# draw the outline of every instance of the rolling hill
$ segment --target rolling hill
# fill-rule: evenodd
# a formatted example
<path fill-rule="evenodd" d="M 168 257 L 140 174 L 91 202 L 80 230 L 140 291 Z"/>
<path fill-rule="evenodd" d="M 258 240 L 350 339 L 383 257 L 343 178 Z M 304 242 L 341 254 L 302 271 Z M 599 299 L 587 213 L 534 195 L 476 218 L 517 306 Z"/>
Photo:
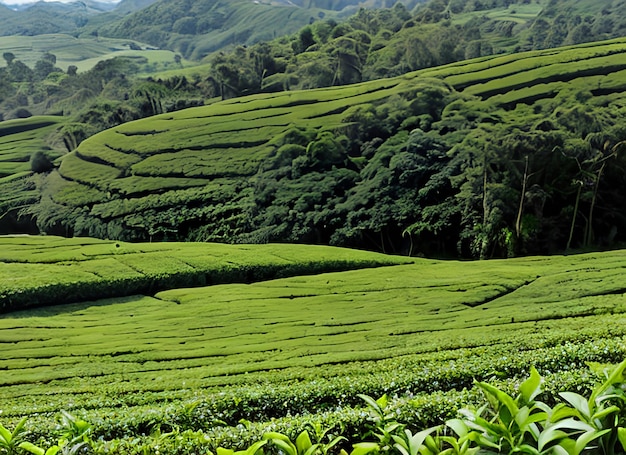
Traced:
<path fill-rule="evenodd" d="M 232 44 L 249 44 L 295 32 L 305 25 L 332 13 L 318 8 L 302 8 L 286 5 L 274 5 L 263 2 L 253 2 L 246 0 L 227 1 L 215 0 L 189 1 L 177 0 L 157 2 L 140 11 L 125 17 L 111 24 L 100 26 L 97 32 L 104 36 L 133 39 L 176 51 L 188 58 L 198 60 L 212 52 Z"/>
<path fill-rule="evenodd" d="M 0 311 L 5 313 L 37 306 L 48 306 L 107 297 L 126 297 L 138 294 L 148 294 L 167 289 L 238 282 L 245 283 L 272 278 L 411 263 L 410 259 L 344 249 L 312 246 L 278 245 L 254 246 L 252 258 L 250 246 L 180 243 L 131 244 L 96 239 L 16 236 L 0 238 L 2 245 L 2 270 L 3 282 L 0 288 Z"/>
<path fill-rule="evenodd" d="M 146 42 L 154 47 L 165 48 L 182 54 L 186 57 L 198 60 L 211 52 L 233 44 L 249 44 L 295 32 L 316 19 L 335 17 L 340 9 L 347 15 L 361 7 L 391 7 L 395 1 L 323 0 L 294 2 L 237 0 L 228 2 L 216 0 L 207 0 L 192 2 L 181 0 L 162 1 L 123 1 L 117 4 L 90 2 L 38 2 L 13 10 L 0 4 L 0 36 L 30 36 L 46 34 L 66 34 L 86 37 L 101 36 Z M 410 0 L 409 4 L 413 6 L 420 0 Z"/>
<path fill-rule="evenodd" d="M 621 143 L 626 137 L 618 119 L 624 115 L 623 98 L 626 87 L 625 40 L 614 40 L 559 49 L 484 58 L 411 73 L 404 76 L 342 87 L 249 96 L 132 122 L 98 134 L 59 161 L 59 168 L 47 177 L 40 204 L 31 208 L 42 230 L 121 239 L 195 239 L 225 241 L 303 241 L 365 246 L 388 251 L 435 251 L 469 255 L 504 255 L 523 251 L 563 250 L 567 245 L 622 241 L 619 211 L 622 160 Z M 597 184 L 597 194 L 577 192 L 576 178 L 584 178 L 591 187 Z M 475 225 L 483 223 L 489 247 L 471 243 L 481 235 Z M 589 220 L 596 208 L 604 214 L 596 217 L 590 230 Z M 506 244 L 506 231 L 518 238 Z M 527 191 L 520 204 L 520 192 L 525 184 Z M 445 237 L 448 249 L 436 245 Z M 588 213 L 578 216 L 575 205 Z"/>
<path fill-rule="evenodd" d="M 367 428 L 368 415 L 356 394 L 388 395 L 395 417 L 423 429 L 455 415 L 458 407 L 478 402 L 480 395 L 474 380 L 488 380 L 507 391 L 514 391 L 533 364 L 546 379 L 545 399 L 564 389 L 587 393 L 596 381 L 586 362 L 617 362 L 625 357 L 623 251 L 565 256 L 470 262 L 415 259 L 412 264 L 392 265 L 405 259 L 323 247 L 277 245 L 257 246 L 121 244 L 96 240 L 0 236 L 0 290 L 31 288 L 34 296 L 48 293 L 51 283 L 69 282 L 73 270 L 122 290 L 137 273 L 149 273 L 174 286 L 158 293 L 115 298 L 12 312 L 0 316 L 0 406 L 3 424 L 11 428 L 25 415 L 32 440 L 53 441 L 61 409 L 92 424 L 91 435 L 102 453 L 114 446 L 120 453 L 140 453 L 141 448 L 157 446 L 166 453 L 214 451 L 218 446 L 240 448 L 258 439 L 264 431 L 280 431 L 292 436 L 312 424 L 350 438 Z M 250 270 L 254 263 L 289 268 L 310 260 L 323 270 L 339 256 L 356 266 L 357 270 L 263 281 L 176 289 L 180 268 L 194 266 L 216 271 L 226 265 Z M 47 282 L 14 281 L 28 269 Z M 386 266 L 359 270 L 361 260 Z"/>
<path fill-rule="evenodd" d="M 111 4 L 90 4 L 83 2 L 64 3 L 60 2 L 38 2 L 16 11 L 11 11 L 11 14 L 0 14 L 0 36 L 21 35 L 28 35 L 62 33 L 71 33 L 82 27 L 88 22 L 90 17 L 103 13 L 111 8 Z"/>
<path fill-rule="evenodd" d="M 22 218 L 18 213 L 39 200 L 39 193 L 31 176 L 32 172 L 31 157 L 37 153 L 44 153 L 50 159 L 55 159 L 63 154 L 63 149 L 59 145 L 55 135 L 62 122 L 62 118 L 50 116 L 26 119 L 19 119 L 0 122 L 0 186 L 3 192 L 2 202 L 0 204 L 0 220 L 5 229 L 15 232 L 21 232 L 34 233 L 31 221 L 27 218 Z"/>
<path fill-rule="evenodd" d="M 76 65 L 78 72 L 85 72 L 92 68 L 100 61 L 120 57 L 131 57 L 139 61 L 143 60 L 147 62 L 160 64 L 169 63 L 174 64 L 174 52 L 162 50 L 158 51 L 152 50 L 144 43 L 139 43 L 125 39 L 115 39 L 103 38 L 96 40 L 92 38 L 76 37 L 66 34 L 41 34 L 32 36 L 0 36 L 0 46 L 4 52 L 12 52 L 18 60 L 33 69 L 36 64 L 47 51 L 56 57 L 56 66 L 65 72 L 70 65 Z"/>

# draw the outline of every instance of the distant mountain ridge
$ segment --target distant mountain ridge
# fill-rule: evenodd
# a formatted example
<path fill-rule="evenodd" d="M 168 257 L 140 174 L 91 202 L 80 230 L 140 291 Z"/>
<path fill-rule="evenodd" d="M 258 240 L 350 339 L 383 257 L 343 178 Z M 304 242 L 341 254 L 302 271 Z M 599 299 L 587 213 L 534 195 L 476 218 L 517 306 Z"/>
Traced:
<path fill-rule="evenodd" d="M 102 36 L 133 39 L 179 52 L 187 58 L 200 59 L 210 53 L 232 44 L 251 44 L 294 33 L 304 26 L 318 20 L 338 15 L 342 11 L 349 14 L 360 7 L 391 7 L 400 0 L 229 0 L 160 0 L 151 5 L 110 24 L 105 24 L 98 28 L 98 33 Z M 410 7 L 422 2 L 421 0 L 402 1 Z"/>
<path fill-rule="evenodd" d="M 4 36 L 17 35 L 24 35 L 28 36 L 57 33 L 74 33 L 79 29 L 87 24 L 91 17 L 109 12 L 117 6 L 115 4 L 93 1 L 79 1 L 68 3 L 40 1 L 36 3 L 24 5 L 12 9 L 4 5 L 0 5 L 0 35 Z"/>
<path fill-rule="evenodd" d="M 189 58 L 199 59 L 212 52 L 232 44 L 250 44 L 296 32 L 302 27 L 314 21 L 340 14 L 349 15 L 361 7 L 383 8 L 393 6 L 397 1 L 401 1 L 411 7 L 425 0 L 199 0 L 123 0 L 117 4 L 90 0 L 67 3 L 41 1 L 36 3 L 10 8 L 0 4 L 0 36 L 19 35 L 27 36 L 59 33 L 135 39 L 157 47 L 171 49 Z"/>
<path fill-rule="evenodd" d="M 115 12 L 119 14 L 126 14 L 138 11 L 151 5 L 158 0 L 122 0 L 116 5 Z"/>
<path fill-rule="evenodd" d="M 78 0 L 71 2 L 67 2 L 35 0 L 27 3 L 7 6 L 14 11 L 26 11 L 35 6 L 46 9 L 48 7 L 54 8 L 60 5 L 65 6 L 70 6 L 74 5 L 79 8 L 85 7 L 96 12 L 108 11 L 116 8 L 117 2 L 90 0 Z"/>

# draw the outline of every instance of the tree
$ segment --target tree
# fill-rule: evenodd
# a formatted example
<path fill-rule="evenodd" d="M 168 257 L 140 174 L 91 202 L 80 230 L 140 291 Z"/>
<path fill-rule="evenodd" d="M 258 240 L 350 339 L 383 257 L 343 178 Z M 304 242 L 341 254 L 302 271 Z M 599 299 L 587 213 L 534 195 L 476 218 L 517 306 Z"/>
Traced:
<path fill-rule="evenodd" d="M 141 104 L 140 109 L 147 115 L 155 115 L 163 112 L 163 104 L 162 102 L 169 92 L 163 85 L 155 82 L 144 82 L 134 88 L 133 95 L 135 99 L 139 100 Z"/>
<path fill-rule="evenodd" d="M 11 52 L 4 52 L 3 55 L 3 57 L 7 64 L 7 66 L 11 66 L 11 65 L 15 59 L 15 55 Z"/>
<path fill-rule="evenodd" d="M 37 173 L 43 173 L 48 172 L 52 170 L 54 166 L 53 164 L 44 152 L 40 151 L 36 151 L 31 155 L 30 160 L 30 167 L 32 172 Z"/>
<path fill-rule="evenodd" d="M 299 37 L 299 52 L 303 52 L 307 50 L 311 46 L 315 44 L 316 42 L 314 37 L 312 28 L 309 25 L 300 30 Z"/>
<path fill-rule="evenodd" d="M 44 80 L 47 76 L 55 70 L 54 64 L 49 61 L 43 59 L 36 62 L 34 70 L 34 74 L 36 79 L 40 81 Z"/>
<path fill-rule="evenodd" d="M 33 80 L 34 76 L 33 70 L 32 70 L 26 65 L 23 62 L 16 60 L 10 65 L 8 73 L 11 81 L 16 82 L 30 82 Z"/>
<path fill-rule="evenodd" d="M 626 146 L 626 141 L 622 141 L 615 144 L 608 140 L 600 144 L 594 143 L 592 135 L 591 145 L 595 152 L 592 164 L 596 171 L 593 175 L 593 187 L 589 209 L 587 233 L 585 240 L 585 245 L 589 247 L 595 239 L 593 225 L 593 220 L 594 212 L 598 196 L 600 182 L 606 168 L 608 160 L 617 157 L 618 152 Z"/>

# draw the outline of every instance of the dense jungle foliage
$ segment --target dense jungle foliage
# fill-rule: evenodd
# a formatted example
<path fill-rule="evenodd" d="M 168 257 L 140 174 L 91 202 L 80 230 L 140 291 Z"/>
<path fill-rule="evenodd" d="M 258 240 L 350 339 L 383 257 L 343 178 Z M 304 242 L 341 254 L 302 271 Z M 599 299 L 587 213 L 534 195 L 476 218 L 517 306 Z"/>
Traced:
<path fill-rule="evenodd" d="M 55 55 L 47 52 L 31 69 L 12 53 L 4 53 L 5 66 L 0 68 L 0 107 L 5 119 L 62 112 L 64 121 L 45 137 L 50 161 L 62 151 L 79 150 L 53 165 L 31 167 L 36 176 L 8 177 L 12 172 L 3 171 L 2 232 L 15 232 L 19 217 L 44 232 L 128 239 L 210 240 L 232 242 L 310 242 L 362 247 L 386 252 L 471 257 L 487 257 L 552 252 L 581 247 L 604 247 L 624 241 L 624 218 L 622 214 L 624 115 L 621 50 L 582 45 L 579 51 L 540 54 L 490 60 L 504 52 L 546 48 L 623 34 L 624 2 L 446 1 L 435 0 L 410 12 L 402 3 L 390 9 L 361 10 L 346 21 L 318 20 L 292 36 L 216 54 L 202 71 L 144 78 L 147 62 L 129 58 L 106 60 L 85 72 L 57 69 Z M 280 125 L 271 125 L 272 114 L 250 110 L 251 129 L 229 126 L 216 142 L 194 144 L 183 162 L 169 155 L 181 147 L 160 150 L 148 124 L 136 134 L 131 127 L 123 144 L 115 147 L 125 158 L 107 156 L 93 149 L 116 142 L 105 136 L 83 147 L 79 144 L 98 131 L 142 118 L 257 92 L 287 90 L 281 99 Z M 445 63 L 449 66 L 407 76 L 416 83 L 412 88 L 350 98 L 362 85 L 306 95 L 294 90 L 354 83 Z M 220 150 L 225 149 L 244 153 L 229 165 Z M 477 57 L 475 65 L 450 64 L 469 57 Z M 367 93 L 379 90 L 375 84 L 364 89 Z M 254 151 L 256 158 L 246 161 L 245 154 Z M 268 103 L 257 107 L 272 109 L 271 94 Z M 177 54 L 175 64 L 182 67 L 182 57 Z M 123 179 L 105 185 L 109 177 Z M 544 75 L 535 66 L 550 68 Z M 234 115 L 227 121 L 241 124 Z M 106 201 L 106 210 L 95 207 Z M 489 74 L 492 65 L 501 69 Z"/>
<path fill-rule="evenodd" d="M 295 35 L 216 55 L 211 58 L 213 78 L 221 83 L 224 97 L 277 90 L 320 87 L 346 84 L 403 74 L 407 72 L 466 59 L 503 53 L 550 48 L 623 36 L 626 32 L 626 5 L 622 2 L 573 2 L 566 0 L 492 0 L 488 1 L 460 0 L 434 0 L 417 7 L 412 13 L 402 2 L 387 10 L 362 10 L 339 24 L 333 21 L 317 21 L 303 28 Z"/>
<path fill-rule="evenodd" d="M 352 86 L 264 95 L 223 101 L 209 106 L 156 116 L 108 130 L 85 141 L 40 182 L 43 199 L 28 209 L 44 232 L 139 240 L 192 240 L 259 243 L 281 241 L 356 246 L 388 252 L 485 258 L 562 251 L 573 247 L 610 246 L 624 240 L 625 225 L 622 210 L 625 158 L 624 41 L 615 41 L 473 61 Z"/>

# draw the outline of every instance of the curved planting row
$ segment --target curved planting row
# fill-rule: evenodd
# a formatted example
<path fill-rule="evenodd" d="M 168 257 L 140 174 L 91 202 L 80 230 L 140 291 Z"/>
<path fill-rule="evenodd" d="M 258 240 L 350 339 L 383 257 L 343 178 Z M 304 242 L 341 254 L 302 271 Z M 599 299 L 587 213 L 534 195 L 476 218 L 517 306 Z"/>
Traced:
<path fill-rule="evenodd" d="M 203 436 L 191 446 L 193 451 L 214 450 L 219 446 L 245 449 L 269 431 L 278 431 L 295 438 L 302 430 L 319 427 L 351 439 L 367 432 L 370 415 L 363 407 L 362 394 L 391 396 L 386 412 L 397 420 L 421 429 L 443 424 L 445 420 L 457 417 L 458 410 L 465 407 L 479 406 L 483 400 L 481 391 L 475 387 L 476 381 L 486 381 L 512 395 L 517 393 L 521 382 L 528 372 L 528 362 L 537 363 L 537 369 L 545 378 L 541 399 L 552 406 L 559 401 L 558 393 L 565 390 L 588 395 L 602 379 L 586 366 L 589 361 L 614 363 L 624 357 L 623 338 L 619 340 L 603 339 L 596 342 L 574 343 L 515 354 L 508 349 L 467 350 L 457 360 L 441 361 L 423 361 L 418 357 L 400 358 L 393 362 L 364 363 L 365 372 L 343 375 L 338 368 L 330 368 L 339 375 L 331 378 L 286 379 L 279 374 L 272 382 L 225 387 L 202 393 L 152 395 L 148 393 L 137 396 L 124 395 L 122 399 L 110 395 L 110 403 L 93 410 L 85 409 L 80 402 L 71 402 L 72 413 L 91 424 L 90 434 L 94 439 L 111 444 L 130 444 L 142 440 L 147 442 L 161 434 L 174 430 L 175 434 L 195 432 Z M 50 422 L 59 414 L 55 412 L 46 413 L 42 410 L 28 417 L 31 438 L 50 445 L 58 431 L 58 427 Z M 188 449 L 180 440 L 172 438 L 171 454 Z M 507 379 L 498 379 L 492 368 L 507 368 Z M 19 421 L 8 413 L 3 422 L 15 424 Z"/>
<path fill-rule="evenodd" d="M 207 244 L 133 244 L 84 238 L 67 239 L 58 237 L 0 236 L 0 311 L 6 312 L 24 309 L 35 306 L 55 305 L 81 301 L 141 294 L 149 295 L 167 289 L 233 282 L 250 282 L 282 276 L 309 274 L 411 262 L 402 258 L 328 247 L 280 245 L 239 246 Z"/>
<path fill-rule="evenodd" d="M 48 177 L 41 203 L 32 209 L 43 231 L 64 227 L 68 233 L 104 238 L 186 240 L 248 241 L 247 235 L 258 230 L 254 238 L 266 235 L 253 219 L 273 191 L 258 185 L 263 173 L 274 172 L 277 187 L 289 179 L 296 180 L 311 173 L 336 168 L 345 169 L 347 187 L 332 190 L 339 198 L 354 188 L 364 176 L 352 175 L 363 169 L 371 159 L 364 144 L 418 128 L 427 130 L 444 116 L 447 108 L 460 98 L 472 100 L 479 112 L 491 112 L 494 120 L 502 116 L 498 109 L 511 109 L 520 103 L 531 104 L 570 89 L 576 92 L 594 90 L 599 94 L 620 93 L 626 87 L 624 66 L 625 40 L 616 40 L 603 43 L 592 43 L 556 50 L 531 52 L 458 63 L 408 74 L 404 76 L 346 86 L 307 91 L 264 94 L 219 102 L 211 105 L 157 116 L 122 125 L 92 137 L 63 159 L 58 170 Z M 336 221 L 331 216 L 314 229 L 321 232 Z M 444 136 L 458 129 L 439 125 L 437 129 Z M 466 124 L 471 126 L 474 118 L 467 112 Z M 272 222 L 270 213 L 260 218 Z M 530 128 L 528 124 L 510 128 Z"/>
<path fill-rule="evenodd" d="M 241 418 L 252 422 L 260 430 L 277 418 L 285 428 L 333 416 L 338 421 L 359 403 L 358 393 L 399 395 L 403 402 L 417 396 L 420 412 L 410 407 L 406 415 L 430 425 L 438 415 L 452 415 L 476 379 L 507 378 L 513 383 L 533 365 L 543 374 L 558 376 L 557 386 L 586 391 L 595 378 L 587 372 L 587 362 L 616 362 L 624 358 L 624 320 L 623 251 L 587 255 L 477 262 L 417 260 L 415 264 L 305 276 L 244 285 L 236 284 L 164 291 L 153 297 L 135 297 L 45 308 L 5 315 L 0 318 L 1 361 L 0 383 L 2 415 L 14 423 L 22 416 L 32 416 L 43 437 L 50 437 L 57 413 L 64 408 L 94 423 L 97 436 L 131 440 L 161 427 L 210 431 L 214 442 L 229 437 Z M 215 246 L 212 259 L 197 245 L 119 245 L 100 241 L 56 240 L 66 248 L 54 248 L 54 243 L 31 238 L 32 262 L 67 268 L 73 261 L 86 268 L 119 248 L 129 249 L 116 255 L 122 263 L 155 275 L 184 261 L 212 263 L 221 253 L 223 260 L 235 262 L 237 253 L 244 257 L 267 250 L 275 261 L 303 254 L 293 245 L 279 253 L 278 246 L 241 247 Z M 24 244 L 3 250 L 7 261 L 24 257 Z M 252 440 L 256 433 L 241 436 L 241 443 Z M 5 266 L 30 264 L 5 262 Z M 334 254 L 343 250 L 321 249 Z"/>

